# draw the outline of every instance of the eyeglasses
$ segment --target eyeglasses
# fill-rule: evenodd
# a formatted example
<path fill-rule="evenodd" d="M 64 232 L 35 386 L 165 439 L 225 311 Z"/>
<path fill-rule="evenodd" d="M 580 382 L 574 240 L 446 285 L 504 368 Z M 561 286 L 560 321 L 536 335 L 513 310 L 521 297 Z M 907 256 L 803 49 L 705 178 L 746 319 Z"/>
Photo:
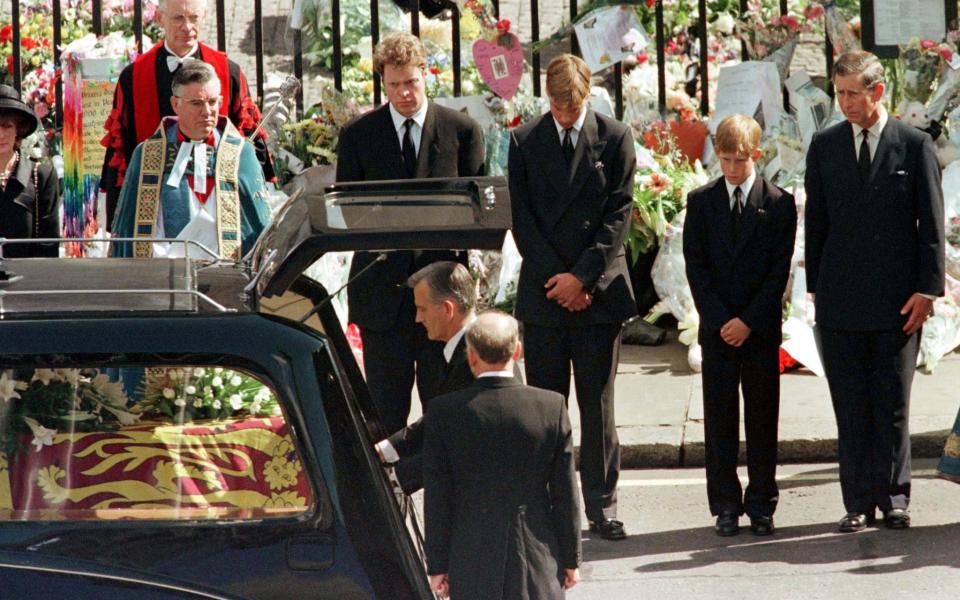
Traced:
<path fill-rule="evenodd" d="M 205 107 L 215 111 L 218 108 L 222 100 L 222 96 L 206 99 L 189 99 L 178 96 L 176 96 L 189 106 L 191 108 L 195 110 L 200 110 Z"/>

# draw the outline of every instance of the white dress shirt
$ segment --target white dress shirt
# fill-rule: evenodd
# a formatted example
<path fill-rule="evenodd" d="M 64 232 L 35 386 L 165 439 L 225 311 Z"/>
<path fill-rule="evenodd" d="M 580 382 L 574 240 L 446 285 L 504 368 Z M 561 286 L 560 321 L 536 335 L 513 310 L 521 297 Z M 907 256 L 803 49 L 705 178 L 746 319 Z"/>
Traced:
<path fill-rule="evenodd" d="M 577 120 L 572 126 L 570 136 L 572 145 L 576 147 L 579 138 L 579 134 L 582 128 L 587 110 L 587 107 L 585 103 Z M 554 117 L 554 122 L 558 133 L 561 145 L 562 145 L 565 133 L 565 129 Z"/>
<path fill-rule="evenodd" d="M 403 138 L 406 130 L 405 123 L 408 118 L 413 119 L 415 123 L 411 128 L 410 134 L 416 155 L 419 156 L 420 145 L 425 118 L 428 106 L 428 102 L 424 102 L 419 111 L 410 117 L 406 117 L 402 115 L 391 105 L 389 105 L 390 114 L 397 133 L 401 149 L 403 144 Z"/>
<path fill-rule="evenodd" d="M 884 107 L 880 104 L 879 109 L 879 118 L 872 126 L 867 129 L 868 133 L 867 141 L 870 152 L 871 160 L 875 157 L 881 134 L 888 121 L 889 116 Z M 851 122 L 853 133 L 854 148 L 856 157 L 859 158 L 860 147 L 862 143 L 862 132 L 865 128 Z"/>
<path fill-rule="evenodd" d="M 739 186 L 731 184 L 728 180 L 725 179 L 726 188 L 728 193 L 730 210 L 732 210 L 734 205 L 735 190 L 738 186 L 741 190 L 743 204 L 741 208 L 745 207 L 750 192 L 757 178 L 756 171 L 755 168 L 744 182 L 739 185 Z"/>

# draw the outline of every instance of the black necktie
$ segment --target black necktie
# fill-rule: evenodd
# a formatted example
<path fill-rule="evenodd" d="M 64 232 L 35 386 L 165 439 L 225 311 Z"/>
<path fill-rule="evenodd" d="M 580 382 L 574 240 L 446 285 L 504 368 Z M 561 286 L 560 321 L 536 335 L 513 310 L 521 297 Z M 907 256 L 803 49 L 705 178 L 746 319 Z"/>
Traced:
<path fill-rule="evenodd" d="M 416 122 L 412 119 L 407 118 L 404 124 L 405 130 L 402 143 L 402 155 L 405 168 L 408 178 L 412 178 L 416 175 L 417 159 L 416 153 L 412 139 L 411 131 L 412 127 Z"/>
<path fill-rule="evenodd" d="M 742 190 L 738 185 L 734 191 L 734 202 L 731 208 L 731 232 L 734 242 L 736 242 L 743 213 L 742 198 Z"/>
<path fill-rule="evenodd" d="M 862 181 L 866 182 L 869 177 L 871 167 L 870 148 L 869 150 L 868 138 L 869 132 L 865 128 L 863 131 L 863 140 L 860 146 L 858 161 L 858 170 Z"/>
<path fill-rule="evenodd" d="M 568 167 L 572 164 L 574 153 L 574 147 L 571 136 L 572 128 L 566 128 L 564 131 L 564 136 L 562 144 L 562 151 Z"/>

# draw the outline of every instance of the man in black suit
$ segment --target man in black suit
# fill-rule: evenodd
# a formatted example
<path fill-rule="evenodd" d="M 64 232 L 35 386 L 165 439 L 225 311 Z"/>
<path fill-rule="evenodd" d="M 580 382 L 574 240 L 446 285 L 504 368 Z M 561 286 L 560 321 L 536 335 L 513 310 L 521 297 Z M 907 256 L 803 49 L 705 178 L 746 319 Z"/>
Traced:
<path fill-rule="evenodd" d="M 636 154 L 631 133 L 624 124 L 588 109 L 590 70 L 580 58 L 567 54 L 555 58 L 547 68 L 547 91 L 550 98 L 550 113 L 512 131 L 509 155 L 509 183 L 513 216 L 513 233 L 523 260 L 519 278 L 515 314 L 524 326 L 525 365 L 528 383 L 568 395 L 572 362 L 582 430 L 580 468 L 586 514 L 592 529 L 608 540 L 625 538 L 623 525 L 616 517 L 620 453 L 614 417 L 614 387 L 623 321 L 637 313 L 624 254 L 624 242 L 630 223 Z"/>
<path fill-rule="evenodd" d="M 779 401 L 779 349 L 781 342 L 782 297 L 789 277 L 797 224 L 797 213 L 793 197 L 756 174 L 754 163 L 760 156 L 761 128 L 750 116 L 734 115 L 722 120 L 717 129 L 715 145 L 723 176 L 689 194 L 683 232 L 683 248 L 687 278 L 701 320 L 698 335 L 704 357 L 702 369 L 707 489 L 711 514 L 717 517 L 715 533 L 725 537 L 739 532 L 738 517 L 746 511 L 755 535 L 771 535 L 774 531 L 773 515 L 778 501 L 776 474 Z M 740 388 L 742 384 L 749 482 L 744 495 L 738 475 Z"/>
<path fill-rule="evenodd" d="M 374 67 L 381 76 L 389 103 L 358 118 L 345 126 L 338 141 L 337 182 L 417 178 L 474 176 L 483 174 L 483 138 L 479 125 L 468 116 L 427 101 L 425 91 L 426 52 L 418 38 L 406 33 L 395 33 L 384 37 L 374 52 Z M 442 378 L 443 362 L 439 344 L 430 342 L 415 323 L 413 297 L 404 283 L 409 275 L 431 262 L 455 258 L 452 252 L 405 252 L 389 252 L 385 261 L 374 263 L 376 255 L 371 253 L 355 253 L 349 277 L 356 277 L 364 268 L 371 267 L 348 286 L 349 320 L 359 326 L 363 345 L 365 374 L 372 399 L 387 432 L 397 431 L 406 425 L 410 404 L 410 397 L 415 377 L 421 398 L 434 396 Z"/>
<path fill-rule="evenodd" d="M 506 314 L 491 312 L 481 314 L 467 332 L 468 360 L 477 381 L 469 388 L 433 399 L 426 415 L 424 456 L 426 551 L 432 590 L 456 600 L 531 598 L 559 598 L 579 580 L 580 542 L 579 509 L 576 496 L 572 436 L 564 398 L 557 393 L 526 386 L 513 375 L 513 366 L 520 353 L 517 322 Z"/>
<path fill-rule="evenodd" d="M 464 265 L 450 261 L 441 261 L 426 266 L 410 276 L 406 284 L 413 290 L 417 322 L 423 325 L 428 339 L 443 343 L 443 355 L 445 366 L 438 394 L 443 394 L 466 388 L 475 381 L 467 360 L 465 331 L 475 318 L 476 296 L 475 282 Z M 395 465 L 395 473 L 404 492 L 410 495 L 423 487 L 422 469 L 423 423 L 422 417 L 378 443 L 376 447 L 384 462 Z M 425 413 L 430 398 L 422 398 Z"/>
<path fill-rule="evenodd" d="M 840 532 L 859 531 L 875 520 L 875 508 L 882 510 L 886 526 L 893 529 L 908 528 L 911 470 L 908 420 L 910 392 L 922 325 L 931 313 L 933 299 L 944 293 L 944 242 L 943 201 L 938 163 L 930 136 L 889 116 L 882 105 L 884 70 L 877 57 L 863 51 L 843 54 L 834 65 L 833 80 L 839 105 L 848 120 L 815 134 L 807 156 L 805 242 L 808 291 L 815 295 L 817 332 L 837 420 L 840 479 L 846 514 L 839 524 Z"/>

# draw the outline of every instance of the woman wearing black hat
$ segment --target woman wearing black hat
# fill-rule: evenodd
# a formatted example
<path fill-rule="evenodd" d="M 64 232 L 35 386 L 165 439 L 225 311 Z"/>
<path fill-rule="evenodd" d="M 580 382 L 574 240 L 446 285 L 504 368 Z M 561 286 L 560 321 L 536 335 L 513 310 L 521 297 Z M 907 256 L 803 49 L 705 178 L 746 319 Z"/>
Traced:
<path fill-rule="evenodd" d="M 0 237 L 9 239 L 56 238 L 60 236 L 59 210 L 59 193 L 57 177 L 52 166 L 35 162 L 19 152 L 21 141 L 35 131 L 40 123 L 35 114 L 20 98 L 20 94 L 10 86 L 0 84 Z M 56 243 L 34 244 L 10 243 L 2 245 L 2 256 L 9 258 L 40 257 L 56 257 L 60 251 Z"/>

